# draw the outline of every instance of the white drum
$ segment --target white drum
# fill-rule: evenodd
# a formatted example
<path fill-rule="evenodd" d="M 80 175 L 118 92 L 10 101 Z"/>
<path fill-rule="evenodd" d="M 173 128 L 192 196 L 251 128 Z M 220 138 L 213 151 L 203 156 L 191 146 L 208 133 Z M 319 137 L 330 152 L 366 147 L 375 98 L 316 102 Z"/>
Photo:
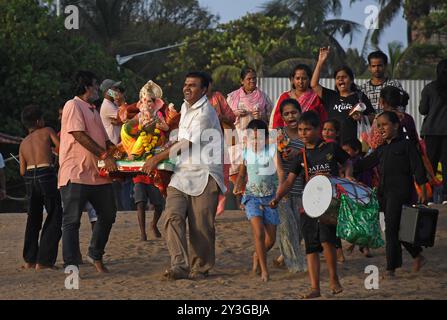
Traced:
<path fill-rule="evenodd" d="M 332 224 L 337 224 L 338 212 L 340 205 L 339 197 L 342 192 L 355 201 L 364 204 L 369 203 L 372 190 L 368 187 L 344 178 L 334 177 L 321 175 L 317 175 L 309 180 L 305 187 L 303 194 L 303 207 L 307 215 L 313 218 L 319 218 L 321 223 Z"/>

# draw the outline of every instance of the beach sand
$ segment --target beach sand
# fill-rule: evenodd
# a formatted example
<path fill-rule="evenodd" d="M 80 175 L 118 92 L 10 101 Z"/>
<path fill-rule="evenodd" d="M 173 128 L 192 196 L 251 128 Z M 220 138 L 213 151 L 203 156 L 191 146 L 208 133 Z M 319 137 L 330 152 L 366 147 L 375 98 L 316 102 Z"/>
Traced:
<path fill-rule="evenodd" d="M 26 214 L 0 214 L 0 299 L 179 299 L 238 299 L 245 300 L 264 299 L 295 300 L 309 288 L 307 273 L 291 274 L 286 270 L 272 267 L 272 259 L 278 255 L 277 246 L 268 254 L 268 262 L 271 274 L 271 281 L 263 284 L 259 277 L 254 277 L 250 274 L 253 245 L 250 226 L 242 211 L 227 211 L 216 221 L 216 265 L 207 279 L 195 281 L 190 280 L 162 281 L 161 273 L 169 266 L 169 257 L 164 238 L 140 243 L 136 212 L 120 212 L 113 227 L 104 259 L 111 272 L 105 275 L 98 274 L 90 264 L 84 264 L 80 268 L 79 290 L 69 290 L 65 288 L 65 279 L 60 250 L 57 263 L 59 270 L 46 270 L 38 272 L 21 269 L 23 241 L 26 219 Z M 337 265 L 344 290 L 342 294 L 335 296 L 330 293 L 326 266 L 322 260 L 321 299 L 447 299 L 447 207 L 437 206 L 440 210 L 435 246 L 423 250 L 428 262 L 418 274 L 412 273 L 412 259 L 405 250 L 403 254 L 404 266 L 396 272 L 397 278 L 393 280 L 379 280 L 379 290 L 365 290 L 365 268 L 369 265 L 376 265 L 379 269 L 380 275 L 384 273 L 385 263 L 384 248 L 373 250 L 374 257 L 369 259 L 363 257 L 356 248 L 352 255 L 346 254 L 346 263 Z M 86 214 L 84 214 L 80 233 L 82 253 L 85 257 L 91 232 Z M 159 224 L 160 229 L 163 235 L 163 217 Z M 349 245 L 344 243 L 345 248 Z"/>

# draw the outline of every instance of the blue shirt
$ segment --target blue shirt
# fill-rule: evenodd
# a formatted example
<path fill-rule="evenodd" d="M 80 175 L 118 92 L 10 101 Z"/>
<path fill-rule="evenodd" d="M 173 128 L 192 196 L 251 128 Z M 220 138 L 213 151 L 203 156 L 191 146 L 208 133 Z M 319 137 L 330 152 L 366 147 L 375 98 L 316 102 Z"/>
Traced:
<path fill-rule="evenodd" d="M 276 153 L 276 144 L 272 144 L 256 153 L 251 149 L 245 149 L 242 155 L 247 171 L 248 179 L 245 194 L 258 197 L 264 197 L 269 196 L 275 193 L 277 188 L 278 182 L 274 160 Z"/>

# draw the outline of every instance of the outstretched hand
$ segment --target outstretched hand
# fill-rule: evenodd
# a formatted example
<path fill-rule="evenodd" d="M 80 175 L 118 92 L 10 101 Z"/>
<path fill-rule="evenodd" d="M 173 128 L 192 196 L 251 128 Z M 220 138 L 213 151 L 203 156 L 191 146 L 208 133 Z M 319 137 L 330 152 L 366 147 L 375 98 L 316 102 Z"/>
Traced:
<path fill-rule="evenodd" d="M 319 51 L 319 57 L 318 61 L 321 62 L 325 62 L 327 59 L 329 55 L 330 51 L 330 47 L 321 47 Z"/>

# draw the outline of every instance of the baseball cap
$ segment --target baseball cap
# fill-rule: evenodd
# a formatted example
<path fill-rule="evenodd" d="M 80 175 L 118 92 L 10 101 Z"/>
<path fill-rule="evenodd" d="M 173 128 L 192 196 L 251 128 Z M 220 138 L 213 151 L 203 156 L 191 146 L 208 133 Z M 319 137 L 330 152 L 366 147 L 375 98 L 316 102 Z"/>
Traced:
<path fill-rule="evenodd" d="M 119 87 L 121 85 L 121 81 L 117 81 L 110 79 L 106 79 L 101 83 L 100 88 L 100 89 L 103 93 L 104 92 L 113 87 Z"/>

